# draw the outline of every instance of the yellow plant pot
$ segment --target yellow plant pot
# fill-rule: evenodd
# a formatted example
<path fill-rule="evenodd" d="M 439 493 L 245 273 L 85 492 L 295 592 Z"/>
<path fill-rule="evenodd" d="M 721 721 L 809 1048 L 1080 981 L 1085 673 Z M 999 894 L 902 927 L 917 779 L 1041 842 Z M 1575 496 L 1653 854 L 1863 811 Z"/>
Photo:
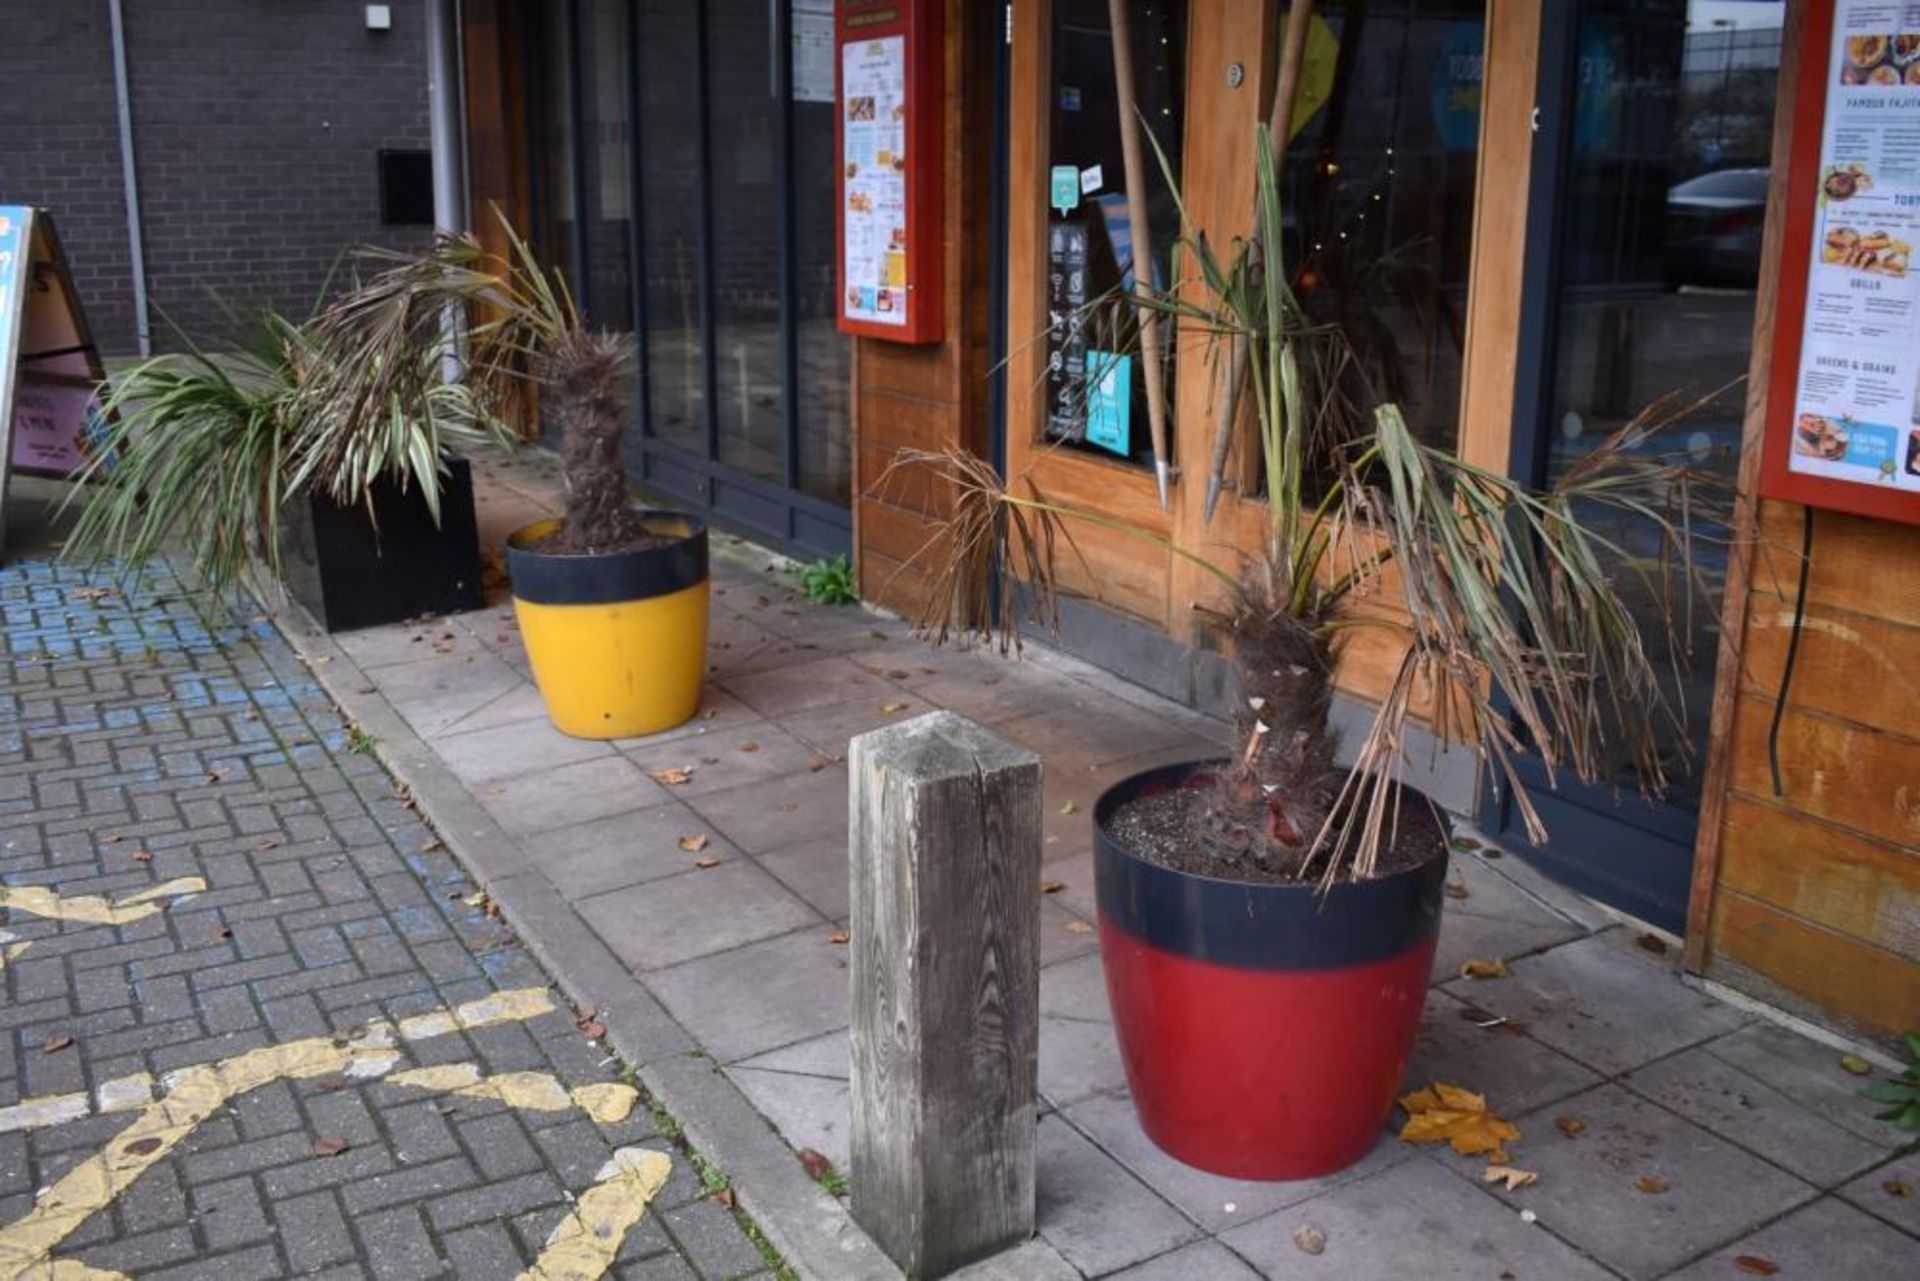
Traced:
<path fill-rule="evenodd" d="M 556 555 L 539 552 L 538 545 L 560 522 L 547 520 L 519 529 L 508 538 L 507 557 L 517 618 L 539 690 L 556 729 L 573 737 L 611 740 L 661 732 L 689 720 L 699 708 L 703 684 L 709 600 L 706 529 L 701 521 L 683 514 L 646 513 L 648 530 L 666 541 L 652 547 L 603 555 Z"/>

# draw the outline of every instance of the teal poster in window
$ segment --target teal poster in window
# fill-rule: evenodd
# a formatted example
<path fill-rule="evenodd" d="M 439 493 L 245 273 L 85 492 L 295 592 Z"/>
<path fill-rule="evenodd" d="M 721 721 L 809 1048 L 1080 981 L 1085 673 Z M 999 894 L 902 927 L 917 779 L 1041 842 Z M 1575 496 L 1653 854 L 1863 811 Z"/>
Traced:
<path fill-rule="evenodd" d="M 1086 400 L 1086 441 L 1124 457 L 1131 455 L 1130 416 L 1132 400 L 1131 356 L 1089 349 L 1086 359 L 1089 376 Z"/>

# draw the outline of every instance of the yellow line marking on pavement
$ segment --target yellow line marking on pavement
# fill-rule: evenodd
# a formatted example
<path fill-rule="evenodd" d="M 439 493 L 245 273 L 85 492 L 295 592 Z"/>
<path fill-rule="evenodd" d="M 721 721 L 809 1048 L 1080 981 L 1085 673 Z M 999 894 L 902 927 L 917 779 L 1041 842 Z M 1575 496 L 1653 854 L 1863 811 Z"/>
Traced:
<path fill-rule="evenodd" d="M 19 1103 L 0 1109 L 0 1134 L 43 1127 L 81 1118 L 91 1112 L 89 1096 L 83 1092 L 23 1099 Z"/>
<path fill-rule="evenodd" d="M 223 1061 L 181 1069 L 165 1077 L 166 1094 L 146 1108 L 98 1154 L 78 1164 L 44 1191 L 30 1211 L 0 1231 L 0 1281 L 21 1281 L 53 1275 L 52 1251 L 94 1214 L 106 1207 L 222 1106 L 237 1096 L 282 1078 L 305 1078 L 350 1071 L 357 1063 L 380 1062 L 390 1067 L 389 1030 L 374 1024 L 361 1040 L 315 1037 L 250 1051 Z M 446 1011 L 401 1021 L 400 1034 L 415 1039 L 442 1034 L 432 1028 L 467 1029 L 533 1018 L 554 1008 L 547 990 L 534 988 L 498 993 Z"/>
<path fill-rule="evenodd" d="M 404 1071 L 387 1078 L 390 1083 L 473 1098 L 497 1100 L 513 1107 L 539 1111 L 562 1111 L 577 1106 L 597 1122 L 610 1125 L 626 1118 L 639 1094 L 633 1087 L 614 1083 L 589 1084 L 570 1091 L 552 1074 L 533 1072 L 512 1072 L 483 1076 L 475 1063 L 457 1063 Z"/>
<path fill-rule="evenodd" d="M 183 897 L 204 891 L 208 886 L 203 877 L 193 876 L 178 878 L 111 902 L 102 896 L 65 897 L 46 886 L 0 886 L 0 908 L 9 908 L 46 918 L 86 924 L 124 925 L 142 920 L 164 910 L 158 899 Z"/>
<path fill-rule="evenodd" d="M 671 1173 L 672 1161 L 665 1153 L 636 1147 L 616 1149 L 612 1160 L 599 1172 L 597 1184 L 582 1195 L 572 1212 L 556 1227 L 536 1262 L 517 1281 L 594 1281 L 608 1271 L 628 1232 L 637 1224 Z"/>
<path fill-rule="evenodd" d="M 31 941 L 16 941 L 19 937 L 6 930 L 0 930 L 0 976 L 4 975 L 9 962 L 23 954 L 31 945 Z"/>

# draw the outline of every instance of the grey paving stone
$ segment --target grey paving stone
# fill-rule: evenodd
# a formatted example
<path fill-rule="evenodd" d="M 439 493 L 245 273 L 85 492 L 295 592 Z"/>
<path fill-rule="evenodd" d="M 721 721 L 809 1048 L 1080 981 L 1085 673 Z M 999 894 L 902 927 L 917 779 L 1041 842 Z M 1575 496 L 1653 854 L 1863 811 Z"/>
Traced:
<path fill-rule="evenodd" d="M 1514 963 L 1509 979 L 1454 981 L 1445 986 L 1448 993 L 1504 1016 L 1525 1021 L 1530 1035 L 1608 1076 L 1628 1071 L 1653 1059 L 1743 1026 L 1749 1018 L 1711 997 L 1673 982 L 1674 966 L 1635 949 L 1622 929 L 1567 944 Z"/>
<path fill-rule="evenodd" d="M 656 969 L 792 931 L 810 923 L 825 925 L 822 917 L 754 863 L 742 860 L 657 880 L 579 901 L 577 909 L 621 959 L 638 971 Z"/>
<path fill-rule="evenodd" d="M 1058 1117 L 1048 1115 L 1039 1122 L 1037 1151 L 1038 1227 L 1041 1236 L 1084 1273 L 1103 1274 L 1155 1256 L 1196 1238 L 1200 1230 L 1134 1175 Z"/>
<path fill-rule="evenodd" d="M 866 700 L 879 704 L 899 697 L 899 690 L 888 681 L 873 676 L 853 660 L 837 655 L 807 661 L 788 663 L 772 669 L 729 675 L 721 683 L 726 690 L 764 716 L 774 718 L 808 708 Z"/>
<path fill-rule="evenodd" d="M 409 1207 L 373 1212 L 355 1218 L 355 1228 L 365 1246 L 367 1263 L 374 1275 L 382 1281 L 411 1281 L 415 1278 L 448 1276 L 449 1262 L 439 1254 L 418 1211 Z"/>
<path fill-rule="evenodd" d="M 791 891 L 828 919 L 842 921 L 849 916 L 850 888 L 849 852 L 847 842 L 835 836 L 826 836 L 758 854 L 756 861 Z"/>
<path fill-rule="evenodd" d="M 1257 1182 L 1220 1177 L 1188 1166 L 1158 1149 L 1140 1127 L 1130 1097 L 1105 1095 L 1091 1098 L 1064 1110 L 1065 1119 L 1127 1168 L 1145 1184 L 1207 1230 L 1217 1233 L 1281 1208 L 1313 1198 L 1328 1189 L 1361 1178 L 1413 1157 L 1416 1150 L 1382 1132 L 1380 1141 L 1359 1162 L 1345 1170 L 1319 1178 L 1278 1182 Z"/>
<path fill-rule="evenodd" d="M 300 1272 L 313 1272 L 328 1264 L 355 1258 L 357 1248 L 332 1192 L 324 1191 L 280 1201 L 273 1205 L 273 1215 L 283 1247 L 293 1268 Z"/>
<path fill-rule="evenodd" d="M 720 834 L 744 852 L 756 855 L 814 839 L 836 839 L 845 844 L 847 828 L 846 790 L 847 777 L 844 765 L 832 765 L 827 768 L 732 788 L 689 799 L 688 805 Z"/>
<path fill-rule="evenodd" d="M 1911 1135 L 1875 1118 L 1884 1109 L 1859 1096 L 1862 1081 L 1839 1065 L 1844 1052 L 1769 1022 L 1760 1021 L 1705 1044 L 1705 1051 L 1761 1081 L 1827 1120 L 1886 1151 L 1911 1141 Z"/>
<path fill-rule="evenodd" d="M 478 788 L 481 802 L 508 831 L 521 834 L 536 833 L 597 818 L 656 806 L 666 798 L 662 788 L 625 757 L 614 755 L 512 776 Z"/>
<path fill-rule="evenodd" d="M 1825 1198 L 1791 1213 L 1756 1232 L 1732 1242 L 1670 1276 L 1676 1281 L 1700 1281 L 1756 1274 L 1736 1262 L 1743 1258 L 1764 1261 L 1777 1267 L 1781 1277 L 1892 1278 L 1911 1275 L 1920 1265 L 1920 1243 L 1837 1199 Z"/>
<path fill-rule="evenodd" d="M 1711 1054 L 1710 1047 L 1699 1047 L 1643 1067 L 1623 1079 L 1625 1084 L 1689 1120 L 1819 1186 L 1830 1187 L 1879 1162 L 1887 1150 L 1829 1122 L 1795 1098 Z"/>
<path fill-rule="evenodd" d="M 1843 1199 L 1920 1239 L 1920 1154 L 1908 1154 L 1878 1166 L 1843 1186 L 1838 1193 Z"/>
<path fill-rule="evenodd" d="M 739 857 L 738 851 L 699 817 L 677 801 L 670 802 L 539 833 L 527 839 L 527 845 L 537 867 L 563 896 L 572 901 L 688 871 L 698 857 L 710 857 L 725 862 Z M 677 842 L 681 836 L 708 835 L 709 844 L 696 855 L 680 848 Z"/>
<path fill-rule="evenodd" d="M 1515 1207 L 1534 1209 L 1543 1225 L 1632 1278 L 1655 1277 L 1814 1197 L 1812 1186 L 1611 1083 L 1513 1120 L 1522 1129 L 1523 1141 L 1511 1151 L 1517 1163 L 1539 1174 L 1539 1182 L 1514 1192 L 1489 1193 Z M 1565 1114 L 1584 1121 L 1586 1129 L 1571 1140 L 1556 1131 L 1553 1117 Z M 1482 1164 L 1461 1159 L 1452 1162 L 1460 1178 L 1477 1181 Z M 1636 1185 L 1643 1176 L 1666 1181 L 1667 1191 L 1649 1194 Z"/>
<path fill-rule="evenodd" d="M 648 978 L 651 988 L 676 1019 L 690 1030 L 715 1058 L 725 1064 L 845 1026 L 849 1017 L 846 949 L 827 942 L 825 930 L 811 928 L 655 972 Z"/>
<path fill-rule="evenodd" d="M 850 1043 L 848 1031 L 842 1028 L 793 1045 L 786 1046 L 743 1060 L 739 1066 L 770 1071 L 830 1078 L 844 1081 L 850 1078 Z"/>
<path fill-rule="evenodd" d="M 1257 1281 L 1260 1276 L 1247 1263 L 1218 1242 L 1210 1240 L 1193 1244 L 1112 1275 L 1116 1281 L 1244 1281 Z"/>
<path fill-rule="evenodd" d="M 1512 1115 L 1573 1094 L 1598 1083 L 1599 1076 L 1575 1060 L 1514 1029 L 1513 1023 L 1483 1029 L 1480 1007 L 1438 990 L 1429 992 L 1402 1087 L 1408 1091 L 1436 1081 L 1469 1085 L 1489 1095 L 1490 1105 L 1501 1115 Z M 1464 989 L 1463 996 L 1476 996 L 1476 989 Z"/>
<path fill-rule="evenodd" d="M 1515 1212 L 1422 1156 L 1352 1182 L 1223 1234 L 1221 1241 L 1269 1278 L 1369 1278 L 1416 1277 L 1426 1281 L 1482 1281 L 1503 1275 L 1559 1281 L 1605 1281 L 1613 1275 L 1540 1227 L 1527 1224 Z M 1323 1254 L 1309 1257 L 1296 1246 L 1292 1233 L 1302 1225 L 1314 1226 L 1326 1236 Z"/>
<path fill-rule="evenodd" d="M 731 1078 L 790 1145 L 818 1150 L 843 1172 L 849 1168 L 851 1111 L 849 1082 L 825 1077 L 752 1069 L 737 1065 L 728 1070 Z"/>
<path fill-rule="evenodd" d="M 763 781 L 806 771 L 819 753 L 769 720 L 752 719 L 721 725 L 702 724 L 690 733 L 624 749 L 627 756 L 648 772 L 684 766 L 693 767 L 687 783 L 673 785 L 673 794 L 682 800 L 756 781 Z"/>
<path fill-rule="evenodd" d="M 442 762 L 459 778 L 471 786 L 536 770 L 541 770 L 614 755 L 614 749 L 605 742 L 569 737 L 542 721 L 525 721 L 443 735 L 436 740 L 434 749 Z"/>
<path fill-rule="evenodd" d="M 1038 1071 L 1041 1093 L 1055 1108 L 1063 1108 L 1097 1093 L 1124 1090 L 1127 1081 L 1112 1024 L 1106 1022 L 1041 1016 Z"/>
<path fill-rule="evenodd" d="M 1112 1019 L 1101 959 L 1097 953 L 1089 953 L 1042 968 L 1040 984 L 1040 1007 L 1043 1014 L 1054 1017 L 1098 1021 L 1111 1023 Z"/>
<path fill-rule="evenodd" d="M 1078 1281 L 1083 1274 L 1068 1262 L 1059 1252 L 1043 1240 L 1034 1239 L 969 1265 L 950 1275 L 951 1281 Z"/>

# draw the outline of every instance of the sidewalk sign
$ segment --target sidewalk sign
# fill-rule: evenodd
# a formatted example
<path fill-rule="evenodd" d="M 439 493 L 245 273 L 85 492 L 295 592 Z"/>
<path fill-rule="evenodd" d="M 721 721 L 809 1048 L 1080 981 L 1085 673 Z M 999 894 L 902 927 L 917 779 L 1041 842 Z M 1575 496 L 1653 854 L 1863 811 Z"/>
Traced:
<path fill-rule="evenodd" d="M 84 466 L 105 422 L 99 391 L 105 370 L 88 328 L 49 212 L 31 207 L 0 205 L 0 545 L 4 544 L 5 498 L 10 472 L 67 478 Z"/>

